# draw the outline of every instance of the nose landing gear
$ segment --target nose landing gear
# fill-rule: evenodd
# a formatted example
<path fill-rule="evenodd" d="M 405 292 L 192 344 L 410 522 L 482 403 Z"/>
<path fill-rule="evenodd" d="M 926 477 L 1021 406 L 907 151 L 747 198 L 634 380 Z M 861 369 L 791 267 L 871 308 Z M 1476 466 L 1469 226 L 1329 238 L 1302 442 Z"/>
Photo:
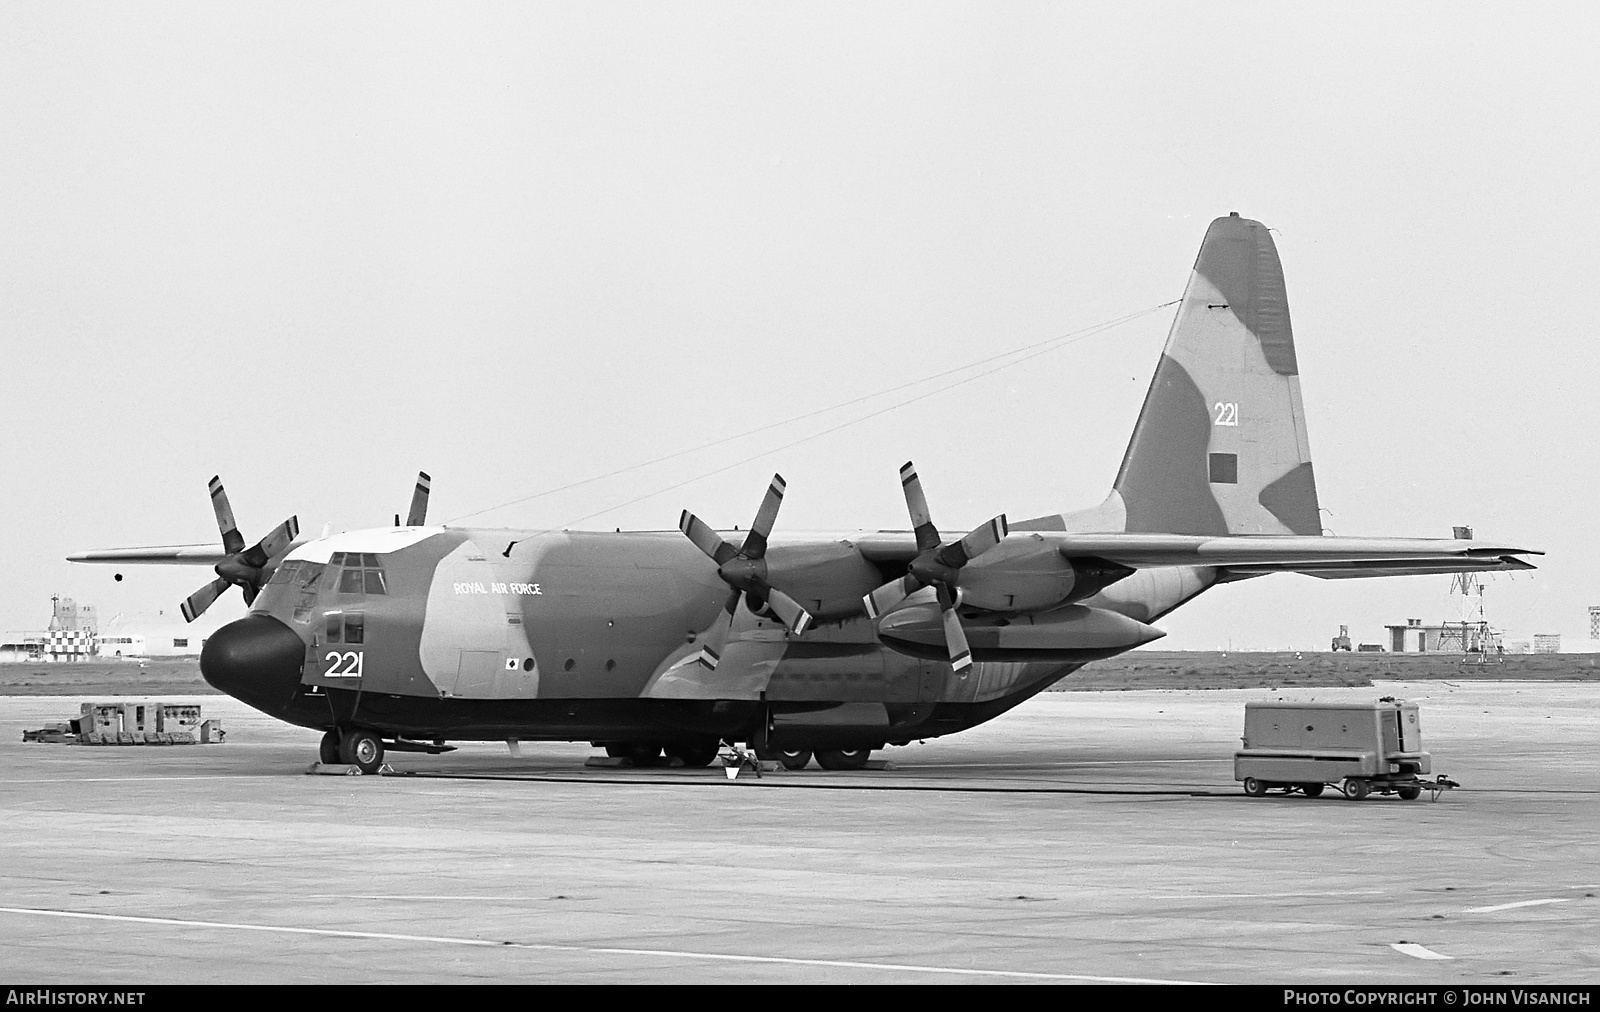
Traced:
<path fill-rule="evenodd" d="M 384 743 L 377 733 L 358 728 L 328 730 L 319 743 L 319 759 L 321 764 L 330 766 L 341 764 L 358 768 L 362 774 L 373 774 L 382 770 L 384 755 Z"/>

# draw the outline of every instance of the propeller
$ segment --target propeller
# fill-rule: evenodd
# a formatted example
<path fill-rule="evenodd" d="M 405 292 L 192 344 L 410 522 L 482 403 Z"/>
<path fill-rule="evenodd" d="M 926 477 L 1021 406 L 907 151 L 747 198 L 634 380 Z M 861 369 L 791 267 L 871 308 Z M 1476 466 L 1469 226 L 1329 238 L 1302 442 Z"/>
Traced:
<path fill-rule="evenodd" d="M 930 585 L 936 589 L 950 661 L 956 672 L 963 672 L 972 665 L 971 653 L 957 611 L 961 598 L 959 586 L 960 570 L 970 561 L 998 545 L 1008 534 L 1007 519 L 1003 513 L 949 545 L 942 544 L 940 535 L 931 518 L 926 499 L 913 463 L 908 461 L 899 471 L 919 554 L 910 563 L 906 576 L 881 586 L 862 599 L 869 618 L 875 620 L 914 593 Z"/>
<path fill-rule="evenodd" d="M 254 545 L 246 549 L 244 538 L 238 530 L 226 493 L 219 476 L 214 476 L 209 483 L 210 494 L 224 549 L 229 556 L 214 567 L 218 578 L 199 589 L 183 602 L 180 609 L 187 622 L 192 622 L 205 612 L 216 599 L 232 585 L 240 587 L 247 605 L 252 604 L 265 581 L 264 568 L 285 554 L 299 533 L 297 517 L 291 517 Z"/>
<path fill-rule="evenodd" d="M 425 525 L 426 514 L 431 485 L 431 477 L 425 472 L 419 471 L 406 523 L 407 527 L 420 527 Z"/>
<path fill-rule="evenodd" d="M 680 517 L 679 527 L 689 539 L 717 564 L 719 577 L 733 589 L 720 616 L 706 635 L 698 661 L 714 671 L 730 632 L 741 594 L 746 597 L 748 606 L 752 612 L 765 611 L 775 616 L 795 635 L 801 635 L 812 623 L 812 616 L 795 600 L 770 585 L 764 555 L 786 487 L 781 475 L 775 474 L 742 546 L 736 549 L 697 517 L 685 510 Z"/>

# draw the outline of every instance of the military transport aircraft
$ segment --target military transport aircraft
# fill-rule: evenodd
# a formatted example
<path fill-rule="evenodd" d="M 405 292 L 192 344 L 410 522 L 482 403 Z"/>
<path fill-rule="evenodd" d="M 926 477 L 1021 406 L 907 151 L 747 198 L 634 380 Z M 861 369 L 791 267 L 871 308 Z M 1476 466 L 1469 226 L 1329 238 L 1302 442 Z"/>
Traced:
<path fill-rule="evenodd" d="M 861 769 L 874 749 L 961 731 L 1001 714 L 1085 665 L 1160 638 L 1153 621 L 1215 585 L 1283 571 L 1333 578 L 1530 569 L 1526 549 L 1471 540 L 1360 538 L 1323 536 L 1281 265 L 1267 227 L 1233 213 L 1210 224 L 1111 493 L 1095 508 L 1009 524 L 1003 515 L 956 539 L 940 532 L 911 463 L 900 470 L 911 530 L 784 537 L 773 534 L 785 484 L 775 476 L 747 532 L 722 535 L 685 510 L 678 531 L 612 532 L 492 530 L 425 525 L 429 478 L 421 474 L 405 524 L 300 540 L 295 518 L 246 548 L 219 480 L 210 485 L 223 545 L 95 551 L 69 557 L 80 562 L 208 565 L 218 575 L 182 605 L 190 621 L 232 585 L 241 587 L 250 612 L 212 635 L 201 654 L 202 675 L 215 687 L 281 720 L 324 731 L 320 758 L 375 771 L 387 750 L 439 752 L 452 740 L 586 740 L 644 763 L 666 754 L 692 766 L 712 763 L 722 743 L 742 743 L 790 768 Z"/>

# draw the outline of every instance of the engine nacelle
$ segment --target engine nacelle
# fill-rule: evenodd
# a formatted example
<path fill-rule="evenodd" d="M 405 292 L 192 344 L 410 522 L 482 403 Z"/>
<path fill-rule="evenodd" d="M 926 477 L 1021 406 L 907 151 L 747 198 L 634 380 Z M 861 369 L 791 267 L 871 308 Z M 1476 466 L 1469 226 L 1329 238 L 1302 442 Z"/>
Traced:
<path fill-rule="evenodd" d="M 961 621 L 974 661 L 1085 661 L 1113 655 L 1165 636 L 1162 630 L 1110 610 L 1069 604 L 1043 614 L 1015 616 L 993 615 Z M 881 642 L 900 653 L 931 660 L 949 659 L 940 610 L 936 602 L 920 598 L 885 615 L 876 626 Z"/>
<path fill-rule="evenodd" d="M 1133 569 L 1100 559 L 1063 557 L 1054 547 L 1036 534 L 1025 537 L 1012 537 L 970 563 L 960 571 L 958 582 L 965 607 L 1010 614 L 1034 612 L 1085 599 L 1133 573 Z"/>
<path fill-rule="evenodd" d="M 862 612 L 861 599 L 882 582 L 882 575 L 851 544 L 842 541 L 827 545 L 810 545 L 797 549 L 779 544 L 770 546 L 766 555 L 767 577 L 773 586 L 782 590 L 810 612 L 816 620 L 825 621 L 857 616 Z"/>

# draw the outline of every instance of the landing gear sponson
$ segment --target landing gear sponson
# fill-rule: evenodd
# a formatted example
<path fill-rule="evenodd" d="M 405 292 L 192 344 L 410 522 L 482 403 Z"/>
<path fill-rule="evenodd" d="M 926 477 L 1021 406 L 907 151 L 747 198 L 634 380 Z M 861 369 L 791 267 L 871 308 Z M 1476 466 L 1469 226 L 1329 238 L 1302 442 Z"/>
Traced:
<path fill-rule="evenodd" d="M 708 767 L 717 757 L 719 750 L 717 745 L 665 745 L 636 742 L 592 742 L 594 746 L 603 748 L 609 757 L 629 759 L 635 766 L 646 767 L 656 765 L 664 759 L 678 759 L 685 767 Z M 827 770 L 859 770 L 866 767 L 873 750 L 868 748 L 838 750 L 781 749 L 757 745 L 754 750 L 759 758 L 780 763 L 786 770 L 804 770 L 815 756 L 818 765 Z"/>

